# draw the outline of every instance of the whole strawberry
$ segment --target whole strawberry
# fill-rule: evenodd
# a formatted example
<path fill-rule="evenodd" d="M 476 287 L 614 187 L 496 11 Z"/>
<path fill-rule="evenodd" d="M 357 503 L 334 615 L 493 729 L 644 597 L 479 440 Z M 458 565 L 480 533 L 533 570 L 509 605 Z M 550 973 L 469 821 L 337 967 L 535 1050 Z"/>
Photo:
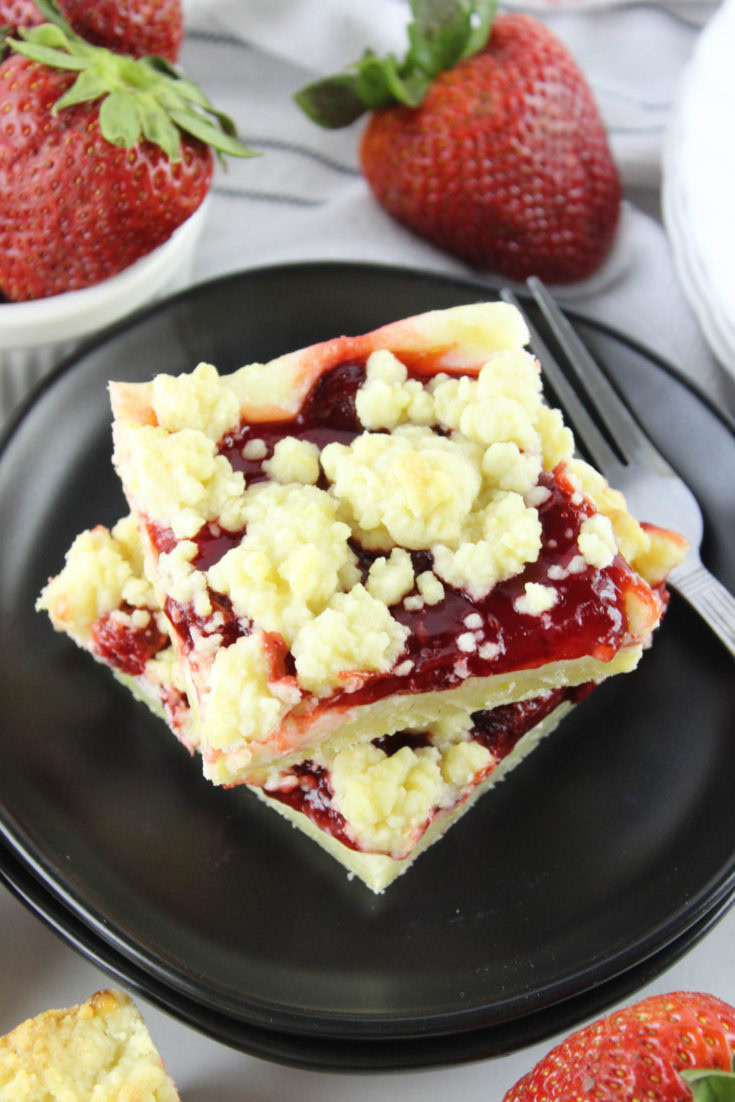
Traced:
<path fill-rule="evenodd" d="M 585 77 L 562 43 L 542 23 L 526 15 L 493 15 L 487 0 L 413 0 L 414 21 L 409 29 L 411 48 L 402 64 L 367 53 L 352 72 L 311 85 L 297 94 L 297 100 L 313 119 L 325 125 L 344 125 L 368 107 L 374 108 L 361 141 L 362 170 L 377 199 L 391 214 L 443 249 L 516 280 L 534 274 L 552 283 L 585 279 L 599 267 L 610 250 L 619 218 L 621 187 L 601 120 Z"/>
<path fill-rule="evenodd" d="M 723 1102 L 735 1099 L 735 1076 L 731 1073 L 735 1041 L 735 1009 L 712 995 L 680 992 L 650 997 L 581 1029 L 555 1048 L 505 1095 L 503 1102 L 611 1102 Z"/>
<path fill-rule="evenodd" d="M 24 41 L 9 40 L 15 52 L 0 67 L 0 289 L 9 300 L 36 299 L 95 284 L 115 274 L 164 242 L 200 205 L 210 186 L 213 168 L 212 146 L 223 153 L 244 157 L 251 153 L 234 138 L 232 122 L 214 110 L 202 92 L 159 59 L 133 60 L 85 43 L 64 26 L 45 24 L 24 33 Z"/>
<path fill-rule="evenodd" d="M 88 42 L 135 57 L 156 54 L 173 62 L 177 60 L 183 37 L 183 20 L 181 0 L 52 0 L 0 0 L 0 27 L 6 26 L 12 33 L 41 24 L 56 11 L 64 16 L 74 31 Z"/>

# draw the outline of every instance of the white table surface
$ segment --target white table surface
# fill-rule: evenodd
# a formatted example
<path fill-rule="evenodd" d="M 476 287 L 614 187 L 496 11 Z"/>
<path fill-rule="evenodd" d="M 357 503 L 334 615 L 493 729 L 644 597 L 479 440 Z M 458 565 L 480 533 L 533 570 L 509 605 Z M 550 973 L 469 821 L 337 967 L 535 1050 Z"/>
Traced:
<path fill-rule="evenodd" d="M 186 1102 L 275 1102 L 296 1097 L 301 1102 L 336 1102 L 348 1098 L 357 1102 L 382 1102 L 387 1098 L 410 1102 L 434 1099 L 497 1100 L 559 1037 L 507 1056 L 445 1069 L 361 1076 L 310 1072 L 280 1066 L 232 1050 L 204 1036 L 135 996 L 168 1068 Z M 44 1009 L 77 1003 L 111 982 L 109 977 L 81 957 L 0 886 L 0 1034 Z M 660 311 L 634 311 L 636 281 L 617 280 L 609 291 L 579 302 L 579 309 L 613 322 L 633 322 L 625 327 L 662 354 L 674 357 L 677 346 L 666 320 L 667 314 L 686 315 L 687 307 L 675 285 L 670 263 L 658 266 Z M 672 991 L 679 988 L 707 990 L 735 1004 L 735 911 L 731 911 L 677 963 L 637 994 Z M 231 174 L 213 204 L 211 230 L 203 246 L 198 275 L 202 277 L 249 264 L 283 259 L 285 247 L 246 252 L 233 242 L 233 189 L 245 168 Z M 376 257 L 370 249 L 372 219 L 379 219 L 381 232 L 386 231 L 383 215 L 374 211 L 353 173 L 348 197 L 337 202 L 354 203 L 357 214 L 351 221 L 363 236 L 352 244 L 327 241 L 321 253 L 305 239 L 301 255 L 382 259 L 431 266 L 437 254 L 395 230 L 400 247 Z M 734 408 L 732 381 L 712 359 L 692 323 L 688 337 L 697 354 L 684 357 L 678 365 L 722 405 Z M 209 89 L 215 74 L 206 38 L 187 44 L 190 67 Z M 630 209 L 656 211 L 656 187 L 628 186 Z M 667 249 L 660 236 L 650 240 L 638 236 L 638 247 L 649 258 L 653 249 Z M 274 216 L 275 208 L 261 204 L 263 222 Z M 445 265 L 444 270 L 462 271 L 457 265 Z M 293 211 L 283 213 L 289 226 Z M 651 294 L 651 277 L 646 275 L 646 284 Z M 252 232 L 264 236 L 262 225 Z M 346 144 L 339 156 L 348 157 Z M 330 135 L 331 152 L 337 149 Z"/>

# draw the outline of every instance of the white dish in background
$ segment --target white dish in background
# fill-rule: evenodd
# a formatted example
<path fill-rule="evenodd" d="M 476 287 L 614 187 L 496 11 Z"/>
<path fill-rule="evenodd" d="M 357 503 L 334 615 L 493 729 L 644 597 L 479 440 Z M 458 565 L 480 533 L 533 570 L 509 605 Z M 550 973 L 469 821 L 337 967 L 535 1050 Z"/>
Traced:
<path fill-rule="evenodd" d="M 673 185 L 666 190 L 664 205 L 664 214 L 672 241 L 677 270 L 684 293 L 695 311 L 704 334 L 712 350 L 720 362 L 730 370 L 735 372 L 735 327 L 710 287 L 710 277 L 703 258 L 686 232 L 687 212 L 684 198 L 680 188 Z"/>
<path fill-rule="evenodd" d="M 676 267 L 686 294 L 700 322 L 706 338 L 716 357 L 735 375 L 735 220 L 732 209 L 732 190 L 735 177 L 735 151 L 731 139 L 735 123 L 735 0 L 727 0 L 703 30 L 682 80 L 664 152 L 662 197 L 664 220 L 672 245 Z"/>
<path fill-rule="evenodd" d="M 111 278 L 87 288 L 32 301 L 0 304 L 0 421 L 4 420 L 15 406 L 41 377 L 87 338 L 164 294 L 180 290 L 190 282 L 195 251 L 207 214 L 209 198 L 204 201 L 164 244 Z"/>

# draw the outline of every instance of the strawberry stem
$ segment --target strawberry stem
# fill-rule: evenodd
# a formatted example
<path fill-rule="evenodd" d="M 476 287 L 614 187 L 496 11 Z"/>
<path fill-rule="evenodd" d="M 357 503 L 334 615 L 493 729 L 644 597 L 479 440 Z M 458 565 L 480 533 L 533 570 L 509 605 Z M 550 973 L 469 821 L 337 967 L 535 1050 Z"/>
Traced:
<path fill-rule="evenodd" d="M 423 99 L 433 79 L 440 73 L 482 49 L 487 42 L 496 7 L 496 0 L 411 0 L 412 21 L 407 28 L 409 47 L 403 61 L 398 61 L 393 54 L 381 59 L 368 49 L 359 61 L 343 72 L 308 84 L 295 94 L 294 100 L 312 120 L 323 127 L 338 128 L 349 125 L 365 112 L 398 103 L 408 107 L 417 107 Z"/>
<path fill-rule="evenodd" d="M 74 33 L 60 15 L 54 21 L 19 31 L 20 39 L 8 38 L 8 45 L 16 52 L 40 64 L 64 70 L 76 71 L 80 74 L 52 108 L 52 115 L 82 102 L 100 100 L 99 123 L 102 136 L 113 145 L 130 148 L 143 137 L 161 148 L 173 163 L 180 160 L 181 133 L 186 132 L 213 147 L 220 156 L 250 157 L 257 154 L 237 140 L 235 123 L 212 105 L 203 91 L 171 65 L 155 55 L 135 59 L 89 44 Z M 45 14 L 55 16 L 52 0 L 41 0 Z"/>

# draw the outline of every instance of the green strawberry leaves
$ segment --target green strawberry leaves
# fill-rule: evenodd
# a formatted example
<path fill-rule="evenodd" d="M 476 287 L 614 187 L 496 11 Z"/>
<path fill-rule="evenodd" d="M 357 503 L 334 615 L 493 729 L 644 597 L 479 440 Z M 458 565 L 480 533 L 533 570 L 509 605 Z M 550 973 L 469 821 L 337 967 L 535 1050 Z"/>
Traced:
<path fill-rule="evenodd" d="M 54 106 L 54 113 L 58 113 L 60 109 L 99 98 L 108 92 L 108 85 L 104 75 L 91 69 L 81 71 L 77 79 L 57 102 Z"/>
<path fill-rule="evenodd" d="M 295 93 L 294 100 L 313 121 L 326 128 L 340 128 L 350 124 L 366 111 L 397 104 L 415 108 L 421 103 L 433 79 L 440 73 L 482 49 L 487 42 L 497 0 L 410 0 L 413 19 L 408 28 L 409 47 L 404 59 L 399 62 L 393 54 L 381 59 L 369 50 L 349 70 L 311 83 Z"/>
<path fill-rule="evenodd" d="M 100 128 L 105 138 L 113 144 L 126 148 L 130 148 L 139 141 L 143 128 L 144 112 L 126 92 L 114 91 L 107 94 L 100 104 L 99 117 Z M 157 142 L 171 158 L 170 145 L 163 141 Z M 174 128 L 173 151 L 176 156 L 179 140 Z M 58 102 L 54 110 L 58 112 L 59 106 Z"/>
<path fill-rule="evenodd" d="M 100 100 L 99 123 L 102 136 L 112 144 L 129 149 L 143 138 L 159 146 L 173 163 L 180 160 L 181 131 L 185 132 L 213 147 L 220 156 L 250 157 L 258 155 L 239 141 L 233 121 L 213 106 L 203 91 L 165 60 L 153 55 L 136 60 L 89 44 L 74 33 L 56 10 L 52 0 L 39 0 L 39 6 L 52 21 L 33 28 L 19 30 L 20 39 L 8 38 L 12 50 L 48 67 L 79 72 L 77 78 L 54 105 L 52 115 L 79 103 Z"/>
<path fill-rule="evenodd" d="M 692 1094 L 693 1102 L 735 1102 L 735 1073 L 708 1069 L 693 1069 L 679 1072 L 681 1077 L 688 1085 Z"/>

